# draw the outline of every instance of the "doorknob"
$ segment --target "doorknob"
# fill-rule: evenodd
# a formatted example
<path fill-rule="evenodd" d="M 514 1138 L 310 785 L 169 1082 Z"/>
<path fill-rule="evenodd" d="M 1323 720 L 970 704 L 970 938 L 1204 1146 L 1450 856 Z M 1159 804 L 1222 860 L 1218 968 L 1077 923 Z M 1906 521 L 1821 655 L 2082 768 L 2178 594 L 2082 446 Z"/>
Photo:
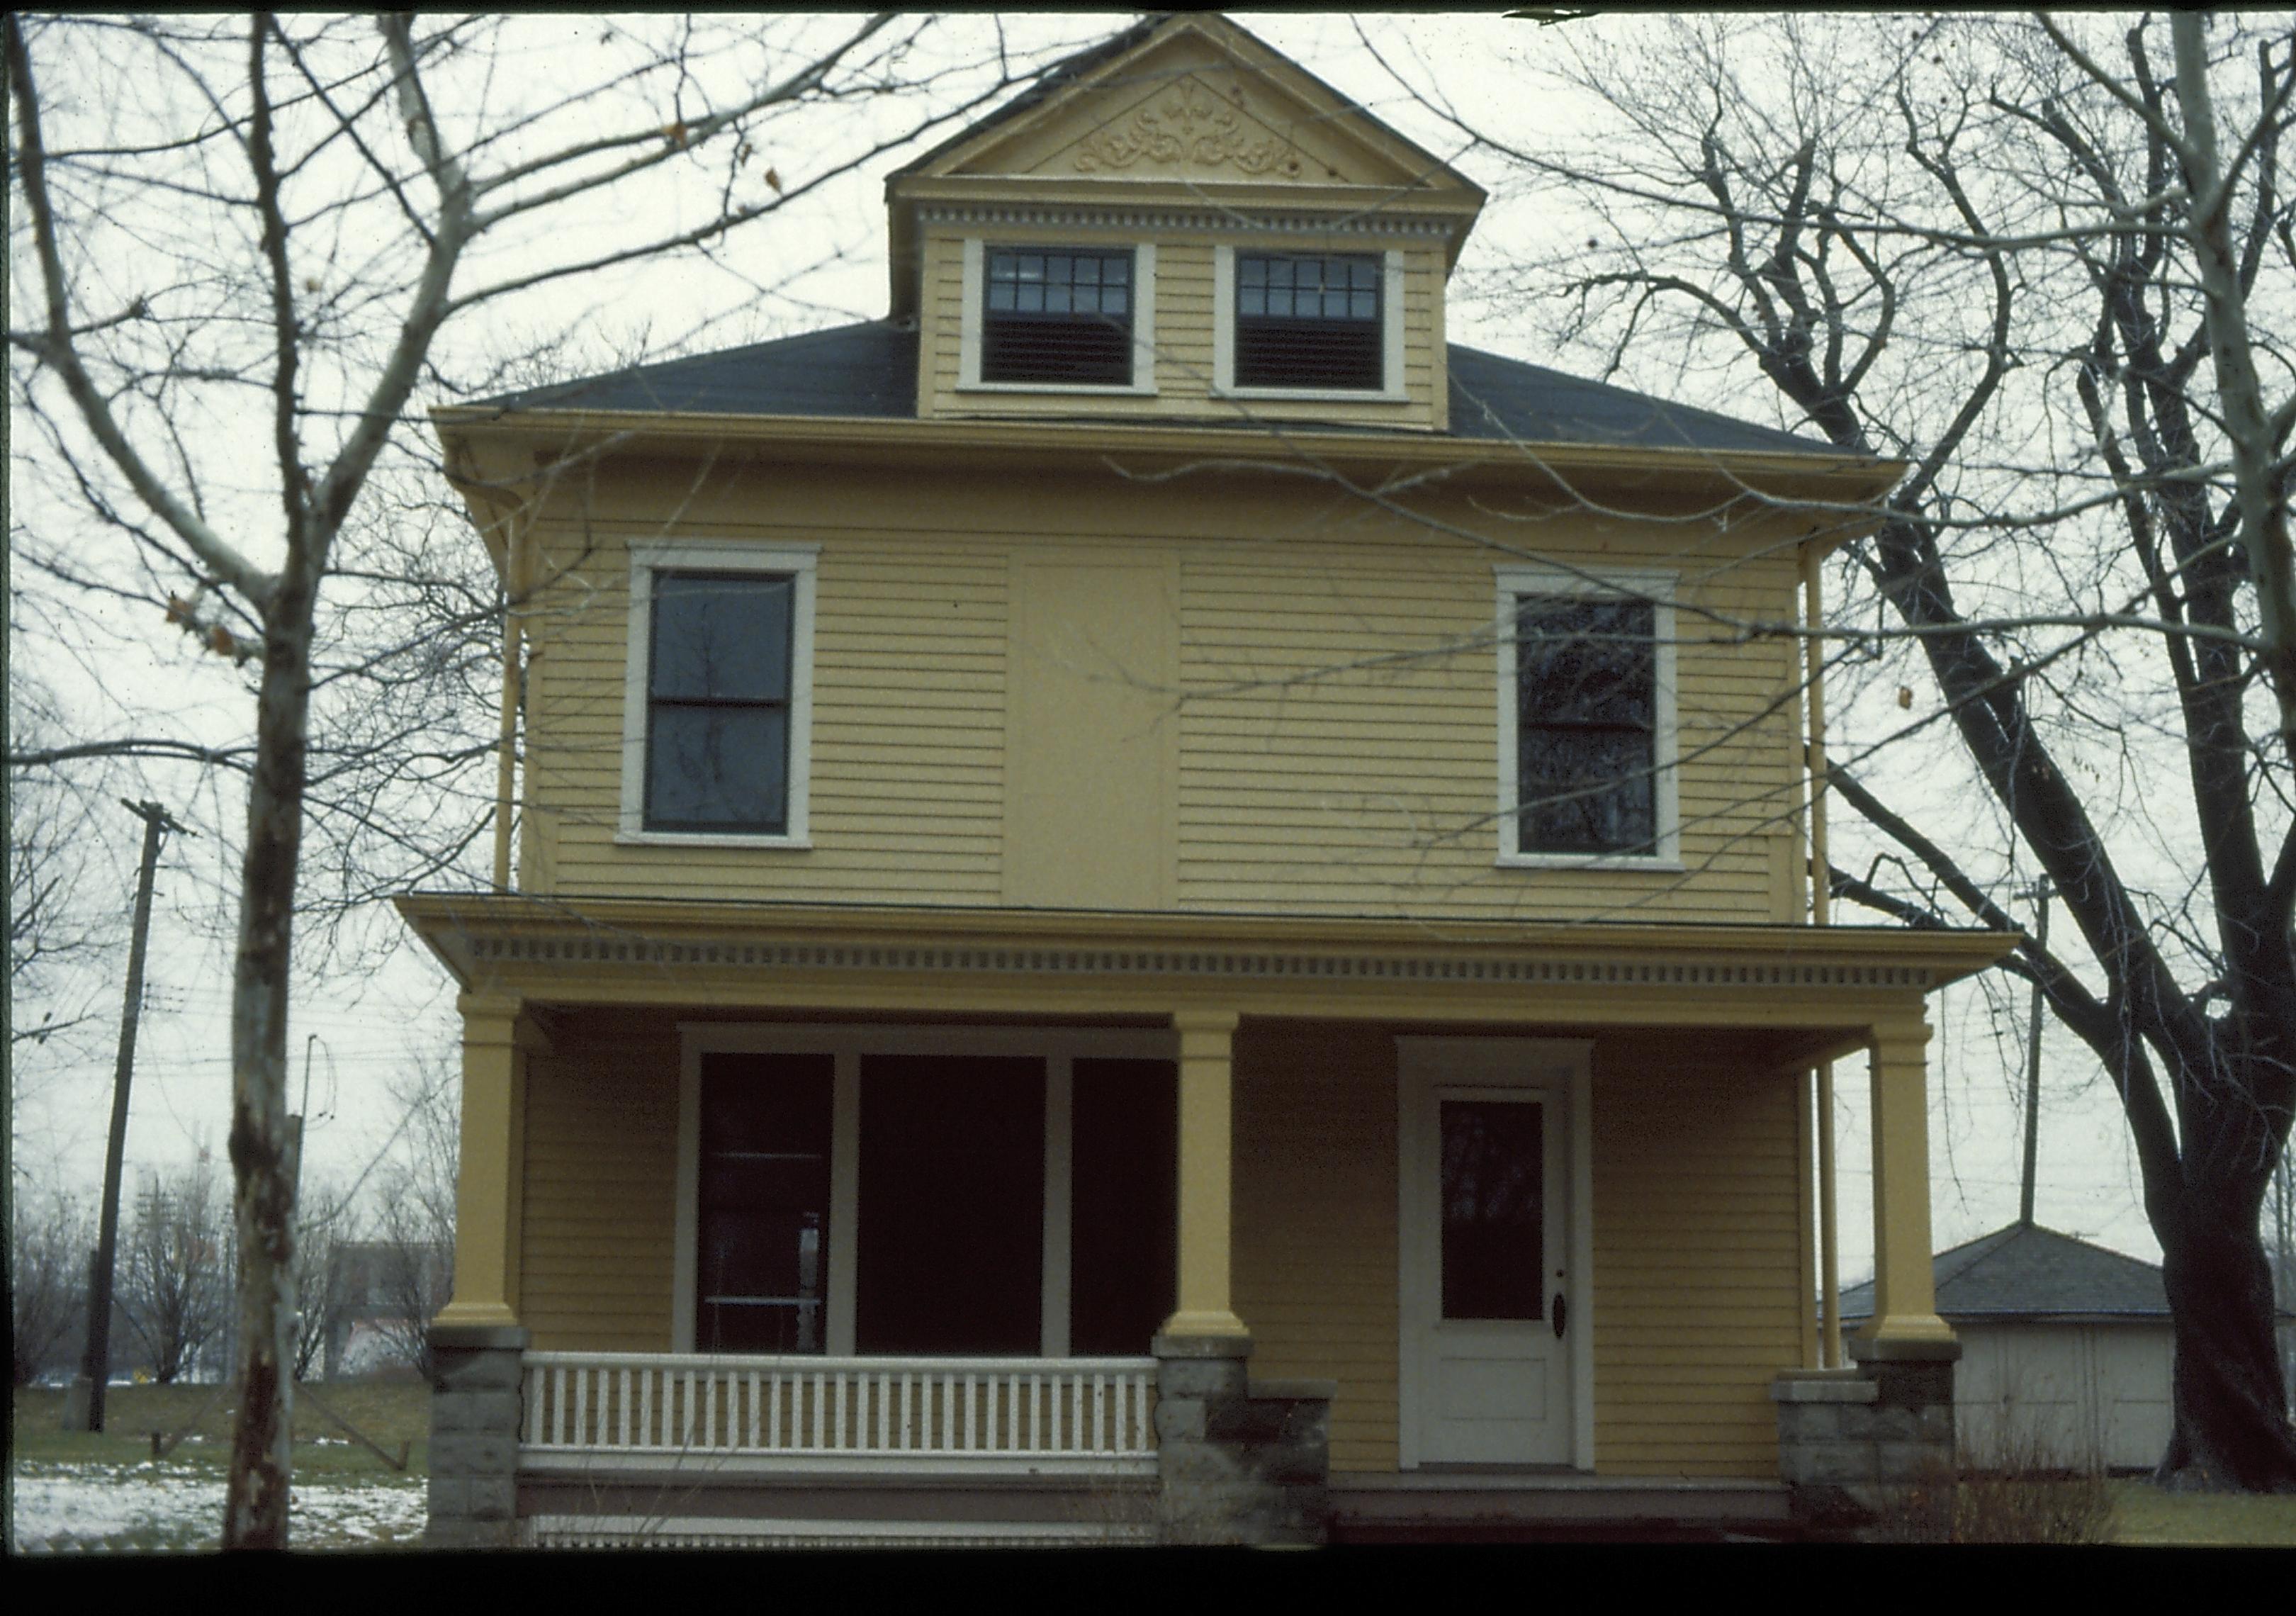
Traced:
<path fill-rule="evenodd" d="M 1554 1297 L 1552 1313 L 1554 1336 L 1559 1340 L 1565 1335 L 1567 1302 L 1564 1294 L 1558 1291 Z"/>

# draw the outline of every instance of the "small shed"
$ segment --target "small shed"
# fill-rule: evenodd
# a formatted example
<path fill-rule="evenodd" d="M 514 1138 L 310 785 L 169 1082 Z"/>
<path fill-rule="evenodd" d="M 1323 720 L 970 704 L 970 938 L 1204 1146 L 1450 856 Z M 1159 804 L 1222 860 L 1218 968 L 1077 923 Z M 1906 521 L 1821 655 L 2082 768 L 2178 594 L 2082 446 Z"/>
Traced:
<path fill-rule="evenodd" d="M 2159 1267 L 2036 1225 L 2014 1224 L 1935 1255 L 1937 1310 L 1953 1326 L 1964 1346 L 1956 1374 L 1956 1433 L 1964 1461 L 2150 1471 L 2165 1452 L 2172 1427 L 2173 1335 L 2163 1277 Z M 1869 1284 L 1843 1290 L 1841 1312 L 1847 1329 L 1872 1316 L 1873 1286 Z"/>

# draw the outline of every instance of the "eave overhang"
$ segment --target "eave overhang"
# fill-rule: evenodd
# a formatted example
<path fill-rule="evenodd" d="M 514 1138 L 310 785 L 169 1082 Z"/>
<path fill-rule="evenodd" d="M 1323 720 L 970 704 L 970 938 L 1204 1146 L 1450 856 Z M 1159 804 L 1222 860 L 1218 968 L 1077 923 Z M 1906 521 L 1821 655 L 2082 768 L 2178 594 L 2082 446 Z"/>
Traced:
<path fill-rule="evenodd" d="M 513 411 L 457 406 L 431 411 L 451 480 L 475 480 L 468 456 L 483 444 L 533 466 L 551 467 L 576 458 L 650 457 L 748 462 L 792 458 L 853 463 L 948 461 L 986 467 L 1042 467 L 1049 462 L 1287 472 L 1368 466 L 1406 474 L 1439 472 L 1519 484 L 1546 482 L 1562 491 L 1628 488 L 1673 496 L 1747 492 L 1852 518 L 1900 480 L 1906 463 L 1851 455 L 1473 439 L 1446 434 L 1332 430 L 1310 423 L 1203 424 L 1149 421 L 931 420 L 537 408 Z"/>
<path fill-rule="evenodd" d="M 410 893 L 396 899 L 399 911 L 464 988 L 512 993 L 537 1004 L 639 1004 L 789 1009 L 826 1005 L 974 1013 L 1161 1014 L 1207 1003 L 1252 1014 L 1423 1021 L 1492 1021 L 1763 1028 L 1800 1030 L 1810 1059 L 1854 1049 L 1877 1021 L 1918 1019 L 1925 995 L 1995 963 L 2016 944 L 2013 934 L 1981 931 L 1634 922 L 1571 923 L 605 898 L 562 901 L 516 895 Z"/>

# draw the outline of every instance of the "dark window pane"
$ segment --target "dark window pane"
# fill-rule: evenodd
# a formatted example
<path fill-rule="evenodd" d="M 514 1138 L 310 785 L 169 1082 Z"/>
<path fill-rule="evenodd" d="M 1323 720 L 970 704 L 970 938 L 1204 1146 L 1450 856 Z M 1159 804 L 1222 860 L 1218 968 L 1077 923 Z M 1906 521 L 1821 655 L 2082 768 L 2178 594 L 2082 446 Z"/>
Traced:
<path fill-rule="evenodd" d="M 651 644 L 651 692 L 655 697 L 693 699 L 786 700 L 789 693 L 791 610 L 794 581 L 787 577 L 665 573 L 655 577 Z"/>
<path fill-rule="evenodd" d="M 823 1351 L 826 1337 L 830 1134 L 832 1111 L 832 1060 L 829 1055 L 704 1054 L 701 1077 L 701 1166 L 696 1245 L 696 1349 L 704 1351 Z"/>
<path fill-rule="evenodd" d="M 1128 251 L 1112 252 L 997 250 L 988 253 L 980 357 L 982 381 L 1111 385 L 1128 384 L 1132 371 Z"/>
<path fill-rule="evenodd" d="M 862 1062 L 857 1349 L 862 1353 L 1034 1354 L 1041 1349 L 1044 1066 L 1039 1058 L 865 1056 Z"/>
<path fill-rule="evenodd" d="M 1144 1355 L 1176 1304 L 1177 1070 L 1169 1061 L 1078 1058 L 1073 1063 L 1070 1313 L 1070 1350 L 1080 1355 Z"/>
<path fill-rule="evenodd" d="M 1522 850 L 1649 852 L 1655 842 L 1652 745 L 1648 734 L 1628 731 L 1552 730 L 1540 732 L 1522 772 Z"/>
<path fill-rule="evenodd" d="M 1377 390 L 1386 383 L 1380 302 L 1380 260 L 1364 256 L 1239 255 L 1233 376 L 1239 386 Z"/>
<path fill-rule="evenodd" d="M 652 710 L 648 747 L 646 824 L 652 828 L 700 830 L 720 829 L 779 833 L 787 826 L 787 710 L 783 708 L 734 706 L 690 707 L 657 702 Z"/>
<path fill-rule="evenodd" d="M 1538 1319 L 1544 1317 L 1543 1178 L 1543 1108 L 1535 1103 L 1442 1101 L 1440 1105 L 1443 1317 L 1456 1319 Z"/>
<path fill-rule="evenodd" d="M 1518 602 L 1519 845 L 1524 851 L 1652 852 L 1655 847 L 1656 614 L 1649 603 L 1598 601 L 1564 596 L 1525 596 Z"/>

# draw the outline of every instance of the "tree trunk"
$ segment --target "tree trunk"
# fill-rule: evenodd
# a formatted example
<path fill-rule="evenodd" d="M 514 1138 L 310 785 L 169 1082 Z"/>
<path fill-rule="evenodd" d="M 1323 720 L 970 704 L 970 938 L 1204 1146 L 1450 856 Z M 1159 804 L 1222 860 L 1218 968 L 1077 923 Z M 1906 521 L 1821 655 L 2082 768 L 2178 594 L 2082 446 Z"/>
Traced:
<path fill-rule="evenodd" d="M 287 1105 L 286 1041 L 293 915 L 304 794 L 312 589 L 291 570 L 282 577 L 266 615 L 265 663 L 258 701 L 257 759 L 250 781 L 241 923 L 233 1002 L 234 1105 L 229 1146 L 235 1174 L 234 1205 L 242 1266 L 239 1291 L 238 1415 L 222 1542 L 226 1549 L 287 1546 L 294 1341 L 293 1197 Z"/>
<path fill-rule="evenodd" d="M 2174 1428 L 2155 1481 L 2176 1490 L 2296 1492 L 2296 1434 L 2292 1434 L 2276 1342 L 2272 1284 L 2252 1206 L 2245 1218 L 2227 1201 L 2243 1199 L 2211 1192 L 2185 1196 L 2178 1227 L 2163 1235 L 2164 1272 L 2174 1321 Z"/>

